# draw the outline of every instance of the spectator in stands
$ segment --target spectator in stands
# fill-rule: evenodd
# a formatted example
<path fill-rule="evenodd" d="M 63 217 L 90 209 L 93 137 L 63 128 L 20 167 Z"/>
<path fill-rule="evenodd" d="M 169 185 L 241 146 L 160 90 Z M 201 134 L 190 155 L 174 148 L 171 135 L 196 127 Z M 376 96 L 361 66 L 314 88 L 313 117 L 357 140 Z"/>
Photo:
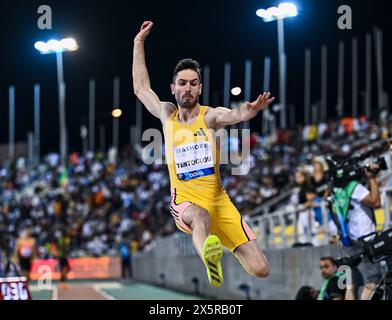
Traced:
<path fill-rule="evenodd" d="M 325 162 L 319 157 L 314 157 L 312 161 L 312 174 L 310 178 L 310 182 L 311 186 L 315 191 L 316 195 L 320 198 L 324 198 L 326 194 L 327 185 L 327 181 L 325 173 L 327 166 Z"/>
<path fill-rule="evenodd" d="M 273 176 L 274 182 L 275 187 L 278 189 L 277 192 L 278 194 L 278 190 L 281 189 L 287 188 L 287 187 L 290 183 L 290 178 L 288 170 L 286 165 L 282 164 L 275 166 L 273 173 L 275 175 Z"/>
<path fill-rule="evenodd" d="M 325 174 L 325 169 L 326 165 L 319 156 L 312 159 L 312 174 L 310 178 L 310 184 L 315 193 L 314 202 L 316 206 L 314 209 L 315 215 L 315 219 L 321 226 L 323 223 L 322 211 L 319 205 L 321 204 L 322 200 L 326 198 L 327 194 L 328 194 L 327 181 Z"/>
<path fill-rule="evenodd" d="M 295 174 L 295 184 L 296 186 L 290 200 L 290 204 L 296 208 L 300 207 L 301 209 L 298 213 L 298 218 L 297 222 L 298 234 L 299 235 L 298 239 L 299 243 L 310 243 L 312 239 L 312 235 L 314 232 L 314 216 L 313 211 L 310 210 L 313 205 L 313 201 L 315 197 L 315 193 L 309 182 L 309 175 L 304 169 L 300 168 Z"/>
<path fill-rule="evenodd" d="M 262 178 L 262 183 L 259 192 L 263 200 L 264 201 L 265 201 L 275 196 L 277 193 L 278 192 L 274 184 L 274 181 L 272 176 L 271 175 L 267 175 Z"/>
<path fill-rule="evenodd" d="M 326 199 L 330 193 L 326 176 L 326 171 L 328 168 L 328 166 L 324 160 L 320 157 L 314 157 L 312 161 L 312 174 L 310 179 L 310 183 L 315 192 L 316 196 L 314 199 L 316 206 L 314 209 L 315 215 L 315 219 L 321 227 L 325 223 L 327 223 L 331 243 L 336 243 L 337 239 L 337 234 L 338 232 L 336 226 L 331 217 L 331 212 L 327 212 L 327 222 L 323 221 L 322 211 L 320 206 L 322 201 Z"/>

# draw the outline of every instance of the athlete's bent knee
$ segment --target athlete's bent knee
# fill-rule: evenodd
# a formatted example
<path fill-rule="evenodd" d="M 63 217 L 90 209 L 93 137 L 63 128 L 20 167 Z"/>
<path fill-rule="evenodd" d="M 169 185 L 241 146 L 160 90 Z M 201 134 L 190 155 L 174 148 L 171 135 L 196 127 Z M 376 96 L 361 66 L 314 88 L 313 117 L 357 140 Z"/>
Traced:
<path fill-rule="evenodd" d="M 255 265 L 251 267 L 251 271 L 255 277 L 262 278 L 264 278 L 268 276 L 269 274 L 269 267 L 267 263 L 261 262 L 262 263 L 255 264 Z"/>

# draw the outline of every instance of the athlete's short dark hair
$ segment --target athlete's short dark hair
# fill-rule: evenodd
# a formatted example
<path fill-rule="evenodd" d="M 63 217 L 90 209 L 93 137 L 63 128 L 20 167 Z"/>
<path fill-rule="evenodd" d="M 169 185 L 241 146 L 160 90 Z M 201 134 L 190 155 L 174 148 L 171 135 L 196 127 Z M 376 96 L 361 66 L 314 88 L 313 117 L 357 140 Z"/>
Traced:
<path fill-rule="evenodd" d="M 173 72 L 173 80 L 172 78 L 173 83 L 174 83 L 179 72 L 183 70 L 190 69 L 196 72 L 201 83 L 201 70 L 199 62 L 198 62 L 195 60 L 188 58 L 185 59 L 183 59 L 178 62 Z"/>

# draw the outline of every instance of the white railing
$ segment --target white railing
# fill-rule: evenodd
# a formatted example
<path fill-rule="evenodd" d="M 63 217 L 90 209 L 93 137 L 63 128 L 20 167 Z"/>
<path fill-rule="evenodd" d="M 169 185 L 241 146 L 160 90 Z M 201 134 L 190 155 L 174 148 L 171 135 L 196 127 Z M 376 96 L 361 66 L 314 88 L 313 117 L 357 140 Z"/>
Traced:
<path fill-rule="evenodd" d="M 305 245 L 306 244 L 317 246 L 319 245 L 328 244 L 330 237 L 334 232 L 331 228 L 328 217 L 328 212 L 325 201 L 308 208 L 301 206 L 292 206 L 282 210 L 279 210 L 269 214 L 251 218 L 248 222 L 255 233 L 260 246 L 264 249 L 281 249 L 291 247 L 296 243 Z M 315 209 L 321 209 L 321 223 L 318 223 L 315 219 Z"/>

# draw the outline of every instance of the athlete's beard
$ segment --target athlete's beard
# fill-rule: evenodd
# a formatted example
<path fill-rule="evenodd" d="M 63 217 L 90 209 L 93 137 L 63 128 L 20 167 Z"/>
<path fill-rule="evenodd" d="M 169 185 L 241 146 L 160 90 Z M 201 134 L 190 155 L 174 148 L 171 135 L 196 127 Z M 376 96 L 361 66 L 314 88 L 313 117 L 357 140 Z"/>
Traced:
<path fill-rule="evenodd" d="M 184 99 L 178 96 L 176 96 L 176 100 L 178 105 L 183 108 L 190 109 L 197 105 L 199 101 L 199 96 L 195 96 L 194 99 L 188 100 L 190 99 Z"/>

